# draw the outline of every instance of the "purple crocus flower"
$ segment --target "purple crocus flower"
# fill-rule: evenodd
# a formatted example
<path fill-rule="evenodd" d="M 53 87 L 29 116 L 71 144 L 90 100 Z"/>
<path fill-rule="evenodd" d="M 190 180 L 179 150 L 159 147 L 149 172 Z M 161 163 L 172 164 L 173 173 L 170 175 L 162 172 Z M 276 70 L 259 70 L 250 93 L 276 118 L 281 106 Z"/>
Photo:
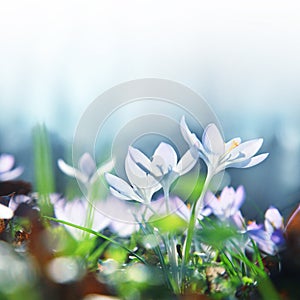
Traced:
<path fill-rule="evenodd" d="M 233 187 L 225 187 L 222 191 L 219 197 L 216 197 L 212 192 L 208 191 L 204 197 L 205 211 L 206 215 L 209 211 L 216 216 L 221 220 L 224 221 L 229 219 L 233 220 L 236 225 L 240 228 L 242 224 L 242 216 L 240 211 L 240 207 L 241 207 L 245 199 L 245 191 L 243 186 L 239 186 L 235 191 Z"/>
<path fill-rule="evenodd" d="M 264 225 L 262 224 L 257 225 L 254 221 L 247 225 L 247 233 L 257 244 L 259 248 L 264 252 L 268 254 L 273 255 L 277 253 L 279 249 L 283 246 L 285 242 L 283 234 L 283 230 L 284 226 L 283 222 L 283 218 L 277 208 L 271 206 L 265 213 L 265 218 Z"/>
<path fill-rule="evenodd" d="M 246 231 L 248 235 L 257 245 L 259 249 L 268 254 L 273 255 L 276 253 L 276 247 L 275 243 L 271 240 L 271 236 L 265 230 L 263 224 L 256 224 L 256 222 L 251 222 L 247 225 L 247 229 Z M 249 249 L 252 249 L 252 246 L 250 246 Z"/>
<path fill-rule="evenodd" d="M 266 211 L 264 224 L 266 232 L 270 235 L 271 239 L 279 248 L 284 245 L 285 240 L 284 239 L 283 231 L 284 229 L 284 225 L 283 218 L 278 209 L 272 206 L 270 206 L 270 208 Z"/>

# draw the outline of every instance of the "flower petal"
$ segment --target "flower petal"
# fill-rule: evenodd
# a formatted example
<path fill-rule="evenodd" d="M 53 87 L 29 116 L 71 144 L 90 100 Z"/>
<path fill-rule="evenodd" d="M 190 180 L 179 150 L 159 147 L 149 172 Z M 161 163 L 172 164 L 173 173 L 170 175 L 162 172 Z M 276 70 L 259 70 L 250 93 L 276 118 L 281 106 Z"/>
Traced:
<path fill-rule="evenodd" d="M 225 151 L 225 144 L 223 139 L 219 130 L 215 124 L 211 123 L 205 129 L 202 138 L 202 142 L 205 149 L 211 153 L 218 154 L 223 154 Z"/>
<path fill-rule="evenodd" d="M 251 158 L 253 156 L 258 152 L 261 147 L 263 143 L 263 139 L 261 138 L 257 139 L 255 139 L 247 141 L 242 143 L 236 147 L 231 151 L 231 156 L 233 157 L 237 155 L 237 153 L 241 153 L 243 154 L 245 159 Z"/>
<path fill-rule="evenodd" d="M 62 159 L 59 159 L 58 162 L 58 166 L 62 172 L 69 176 L 73 177 L 84 183 L 87 183 L 88 181 L 88 177 L 82 173 L 78 170 L 65 163 Z"/>
<path fill-rule="evenodd" d="M 125 168 L 127 177 L 131 184 L 138 187 L 138 188 L 145 189 L 150 189 L 155 187 L 160 184 L 155 180 L 153 176 L 150 175 L 139 166 L 136 163 L 132 158 L 132 156 L 128 153 L 125 160 Z"/>
<path fill-rule="evenodd" d="M 272 234 L 275 229 L 283 229 L 284 225 L 283 222 L 283 218 L 278 209 L 272 206 L 266 211 L 265 216 L 265 228 L 268 233 Z"/>
<path fill-rule="evenodd" d="M 232 215 L 239 211 L 240 207 L 241 207 L 245 200 L 245 190 L 243 186 L 240 186 L 236 189 L 234 197 L 234 202 L 232 208 Z"/>
<path fill-rule="evenodd" d="M 6 172 L 10 170 L 13 167 L 15 160 L 13 156 L 14 155 L 6 154 L 1 154 L 0 157 L 0 173 Z"/>
<path fill-rule="evenodd" d="M 178 163 L 174 170 L 175 171 L 180 175 L 186 174 L 188 172 L 194 167 L 198 160 L 198 153 L 194 150 L 196 149 L 191 148 L 184 154 Z"/>
<path fill-rule="evenodd" d="M 167 143 L 161 142 L 154 152 L 152 163 L 152 170 L 156 175 L 155 168 L 157 168 L 163 173 L 160 175 L 166 174 L 176 166 L 177 162 L 177 155 L 173 147 Z"/>
<path fill-rule="evenodd" d="M 265 153 L 258 155 L 248 159 L 239 161 L 234 161 L 227 163 L 226 164 L 226 168 L 248 168 L 256 165 L 262 162 L 263 161 L 268 157 L 269 153 Z"/>
<path fill-rule="evenodd" d="M 11 219 L 13 216 L 13 210 L 6 206 L 2 204 L 0 204 L 0 219 Z"/>
<path fill-rule="evenodd" d="M 203 152 L 203 147 L 200 141 L 195 134 L 190 131 L 185 121 L 185 118 L 184 115 L 181 119 L 180 125 L 180 129 L 183 137 L 190 147 L 194 146 L 199 150 Z"/>
<path fill-rule="evenodd" d="M 2 173 L 0 173 L 0 181 L 5 181 L 12 180 L 18 177 L 22 174 L 24 169 L 22 168 L 24 167 L 18 167 L 10 171 Z"/>
<path fill-rule="evenodd" d="M 96 172 L 96 165 L 94 160 L 90 154 L 88 153 L 84 153 L 80 158 L 78 163 L 79 169 L 83 174 L 89 178 Z"/>
<path fill-rule="evenodd" d="M 120 178 L 109 173 L 105 173 L 105 177 L 112 190 L 111 190 L 113 194 L 123 200 L 135 200 L 139 202 L 144 202 L 144 200 L 138 196 L 130 185 L 126 182 Z M 121 196 L 118 195 L 121 194 Z"/>
<path fill-rule="evenodd" d="M 139 150 L 131 146 L 129 146 L 128 151 L 128 155 L 130 155 L 132 160 L 146 173 L 149 174 L 151 171 L 151 162 L 147 156 Z"/>
<path fill-rule="evenodd" d="M 97 170 L 90 179 L 90 182 L 93 183 L 101 176 L 105 173 L 109 172 L 114 168 L 115 164 L 115 161 L 116 160 L 112 159 L 106 162 L 97 169 Z"/>

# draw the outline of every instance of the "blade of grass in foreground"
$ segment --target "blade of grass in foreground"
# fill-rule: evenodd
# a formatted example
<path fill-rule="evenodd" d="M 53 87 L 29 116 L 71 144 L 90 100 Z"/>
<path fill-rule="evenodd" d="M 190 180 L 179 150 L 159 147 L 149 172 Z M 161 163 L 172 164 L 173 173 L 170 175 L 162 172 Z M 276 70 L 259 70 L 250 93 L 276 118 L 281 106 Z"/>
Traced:
<path fill-rule="evenodd" d="M 91 229 L 80 226 L 69 222 L 51 217 L 47 216 L 44 216 L 44 218 L 52 221 L 56 222 L 79 229 L 86 232 L 94 235 L 112 243 L 119 246 L 120 247 L 127 251 L 131 255 L 135 257 L 140 261 L 145 264 L 147 264 L 147 263 L 142 257 L 138 255 L 134 252 L 129 249 L 125 246 L 118 242 L 102 234 Z"/>
<path fill-rule="evenodd" d="M 33 130 L 34 154 L 35 171 L 35 175 L 36 189 L 38 193 L 38 203 L 41 210 L 42 215 L 52 215 L 53 209 L 49 197 L 50 193 L 54 192 L 54 182 L 51 157 L 50 148 L 47 132 L 45 125 L 36 125 Z"/>

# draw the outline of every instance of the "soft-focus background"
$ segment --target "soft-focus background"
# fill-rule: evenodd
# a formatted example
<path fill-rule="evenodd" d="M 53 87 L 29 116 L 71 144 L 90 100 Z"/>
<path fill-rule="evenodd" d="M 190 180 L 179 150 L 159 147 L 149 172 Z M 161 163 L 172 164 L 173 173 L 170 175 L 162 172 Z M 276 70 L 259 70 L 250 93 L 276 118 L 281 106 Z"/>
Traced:
<path fill-rule="evenodd" d="M 226 139 L 239 135 L 245 139 L 263 137 L 265 141 L 263 151 L 270 152 L 270 157 L 261 165 L 249 170 L 230 170 L 232 186 L 245 185 L 248 196 L 244 209 L 252 216 L 257 216 L 256 205 L 263 210 L 271 204 L 278 206 L 286 216 L 300 199 L 300 108 L 299 104 L 300 92 L 300 7 L 297 1 L 268 1 L 264 0 L 242 1 L 176 1 L 172 0 L 82 1 L 0 1 L 0 152 L 8 152 L 16 155 L 17 163 L 27 168 L 21 178 L 32 180 L 32 162 L 31 129 L 38 122 L 45 122 L 52 134 L 51 139 L 54 145 L 54 158 L 65 156 L 71 143 L 74 131 L 81 115 L 89 104 L 101 93 L 119 83 L 133 79 L 150 77 L 170 79 L 186 85 L 204 97 L 220 119 Z"/>

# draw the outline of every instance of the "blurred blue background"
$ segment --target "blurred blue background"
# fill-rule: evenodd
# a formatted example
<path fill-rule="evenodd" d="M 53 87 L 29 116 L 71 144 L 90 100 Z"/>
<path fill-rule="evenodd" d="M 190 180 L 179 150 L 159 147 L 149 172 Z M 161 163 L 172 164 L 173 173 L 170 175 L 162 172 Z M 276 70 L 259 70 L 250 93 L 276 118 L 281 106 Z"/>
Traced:
<path fill-rule="evenodd" d="M 249 170 L 230 170 L 232 186 L 245 185 L 248 196 L 244 209 L 256 217 L 255 205 L 264 210 L 271 204 L 277 205 L 287 215 L 300 200 L 300 121 L 299 117 L 300 79 L 300 7 L 298 1 L 169 1 L 132 0 L 122 1 L 33 1 L 0 1 L 0 151 L 15 154 L 18 163 L 27 166 L 22 178 L 31 180 L 30 166 L 32 162 L 31 129 L 38 122 L 44 122 L 51 131 L 55 145 L 54 158 L 64 156 L 66 146 L 71 144 L 75 128 L 86 107 L 101 93 L 119 83 L 130 80 L 149 77 L 170 79 L 188 86 L 206 99 L 220 120 L 226 139 L 239 135 L 244 139 L 263 137 L 265 141 L 263 150 L 270 153 L 268 160 L 261 165 Z"/>

